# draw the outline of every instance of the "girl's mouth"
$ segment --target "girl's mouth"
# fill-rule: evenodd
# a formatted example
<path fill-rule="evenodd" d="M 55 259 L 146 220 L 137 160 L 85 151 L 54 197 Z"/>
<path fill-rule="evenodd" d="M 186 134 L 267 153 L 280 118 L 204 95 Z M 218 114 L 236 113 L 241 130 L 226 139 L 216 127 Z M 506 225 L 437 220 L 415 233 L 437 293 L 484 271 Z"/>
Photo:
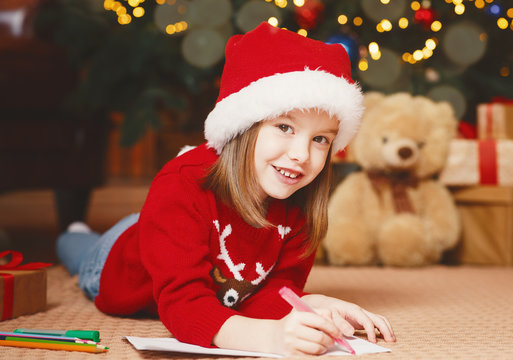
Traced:
<path fill-rule="evenodd" d="M 297 179 L 297 178 L 302 176 L 303 175 L 299 172 L 296 172 L 289 169 L 283 169 L 279 167 L 274 166 L 275 169 L 282 175 L 288 178 L 293 179 Z"/>

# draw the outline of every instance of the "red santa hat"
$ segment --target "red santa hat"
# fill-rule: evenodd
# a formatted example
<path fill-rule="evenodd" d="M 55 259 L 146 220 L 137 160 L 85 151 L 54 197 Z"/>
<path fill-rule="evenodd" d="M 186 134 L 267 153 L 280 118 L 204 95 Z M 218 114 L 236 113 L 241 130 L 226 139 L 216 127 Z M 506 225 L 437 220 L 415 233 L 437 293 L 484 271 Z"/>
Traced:
<path fill-rule="evenodd" d="M 295 109 L 303 109 L 316 108 L 324 110 L 339 119 L 339 131 L 333 143 L 333 153 L 342 150 L 354 136 L 358 130 L 363 110 L 361 89 L 351 78 L 350 60 L 344 48 L 339 44 L 330 44 L 304 37 L 296 33 L 274 27 L 265 22 L 248 33 L 231 37 L 225 49 L 225 63 L 220 86 L 220 91 L 215 107 L 208 116 L 205 123 L 205 136 L 210 146 L 220 153 L 225 145 L 232 139 L 245 131 L 255 123 L 281 115 Z"/>

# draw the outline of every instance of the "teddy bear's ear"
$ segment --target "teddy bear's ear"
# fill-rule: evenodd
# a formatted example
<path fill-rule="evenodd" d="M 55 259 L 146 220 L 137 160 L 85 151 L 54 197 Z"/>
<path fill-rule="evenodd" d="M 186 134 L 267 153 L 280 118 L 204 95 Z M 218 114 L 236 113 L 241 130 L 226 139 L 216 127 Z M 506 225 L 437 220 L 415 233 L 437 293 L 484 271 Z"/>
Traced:
<path fill-rule="evenodd" d="M 452 107 L 449 102 L 443 101 L 437 103 L 440 112 L 440 116 L 441 115 L 445 116 L 443 117 L 452 118 L 450 117 L 454 118 L 454 111 Z"/>
<path fill-rule="evenodd" d="M 385 99 L 385 95 L 382 93 L 376 92 L 372 92 L 372 91 L 364 94 L 363 104 L 366 109 L 368 109 L 378 104 L 383 100 Z"/>
<path fill-rule="evenodd" d="M 455 132 L 456 130 L 457 124 L 457 120 L 455 116 L 454 110 L 452 106 L 449 102 L 444 101 L 437 103 L 437 104 L 439 115 L 438 119 L 445 119 L 445 122 L 447 127 L 451 132 Z"/>

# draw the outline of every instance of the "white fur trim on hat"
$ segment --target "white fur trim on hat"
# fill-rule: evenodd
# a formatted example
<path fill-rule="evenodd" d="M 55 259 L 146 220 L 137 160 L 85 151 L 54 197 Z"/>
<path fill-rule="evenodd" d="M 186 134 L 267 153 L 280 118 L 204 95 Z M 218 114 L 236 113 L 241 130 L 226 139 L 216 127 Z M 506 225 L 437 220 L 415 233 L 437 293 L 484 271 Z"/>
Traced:
<path fill-rule="evenodd" d="M 363 110 L 363 96 L 358 85 L 324 71 L 310 70 L 305 67 L 305 70 L 280 73 L 258 79 L 239 91 L 231 94 L 218 102 L 207 118 L 205 124 L 205 137 L 208 141 L 208 145 L 216 150 L 219 155 L 225 144 L 248 129 L 255 123 L 284 114 L 294 109 L 303 109 L 316 108 L 324 110 L 339 119 L 339 131 L 333 142 L 333 153 L 344 149 L 357 132 Z"/>

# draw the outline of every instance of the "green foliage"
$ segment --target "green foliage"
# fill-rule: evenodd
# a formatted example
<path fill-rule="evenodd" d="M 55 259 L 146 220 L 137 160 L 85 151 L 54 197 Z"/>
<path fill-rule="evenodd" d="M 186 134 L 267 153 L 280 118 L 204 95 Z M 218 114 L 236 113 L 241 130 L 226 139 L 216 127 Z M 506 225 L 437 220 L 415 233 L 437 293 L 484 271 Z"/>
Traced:
<path fill-rule="evenodd" d="M 181 55 L 181 42 L 184 37 L 164 34 L 154 23 L 153 12 L 158 5 L 152 0 L 143 3 L 146 14 L 140 18 L 133 18 L 129 25 L 119 25 L 115 13 L 91 8 L 92 1 L 78 0 L 56 0 L 48 2 L 41 10 L 37 22 L 38 31 L 56 44 L 66 49 L 70 63 L 79 75 L 78 85 L 66 103 L 67 109 L 81 115 L 103 119 L 107 113 L 120 112 L 125 115 L 122 134 L 122 143 L 128 146 L 133 144 L 144 135 L 146 129 L 160 127 L 159 112 L 164 109 L 177 109 L 196 106 L 192 102 L 214 88 L 222 69 L 222 62 L 208 69 L 199 69 L 189 64 Z M 308 37 L 325 41 L 336 33 L 353 37 L 363 49 L 372 41 L 377 41 L 381 48 L 388 48 L 399 54 L 422 47 L 425 40 L 432 35 L 441 38 L 447 26 L 463 19 L 474 21 L 485 30 L 488 41 L 488 49 L 482 59 L 466 68 L 461 68 L 451 62 L 440 48 L 428 59 L 415 64 L 404 64 L 402 76 L 397 82 L 385 88 L 376 88 L 361 81 L 356 60 L 353 64 L 353 77 L 363 85 L 364 90 L 377 90 L 385 92 L 406 91 L 416 94 L 427 94 L 434 86 L 442 84 L 450 85 L 460 90 L 466 97 L 468 109 L 474 109 L 476 103 L 488 101 L 494 96 L 500 95 L 513 98 L 512 76 L 500 76 L 499 69 L 503 66 L 513 70 L 513 31 L 497 29 L 496 18 L 474 7 L 472 2 L 465 2 L 467 10 L 460 18 L 453 13 L 454 5 L 441 1 L 430 1 L 444 27 L 440 33 L 434 34 L 419 24 L 413 24 L 414 11 L 408 6 L 404 16 L 410 20 L 410 26 L 404 31 L 395 26 L 391 32 L 377 33 L 375 21 L 366 17 L 360 0 L 319 0 L 325 6 L 317 26 L 309 30 Z M 295 5 L 289 0 L 287 7 L 279 10 L 281 15 L 280 25 L 294 31 L 299 29 Z M 345 14 L 350 19 L 359 16 L 363 18 L 364 26 L 341 25 L 336 21 L 339 14 Z M 240 32 L 236 25 L 236 12 L 249 0 L 232 0 L 233 13 L 231 23 L 234 33 Z M 436 82 L 426 78 L 426 69 L 434 69 L 440 78 Z M 192 119 L 189 127 L 202 129 L 202 120 Z M 513 1 L 497 1 L 506 8 L 513 7 Z M 466 119 L 473 120 L 473 112 L 467 112 Z"/>

